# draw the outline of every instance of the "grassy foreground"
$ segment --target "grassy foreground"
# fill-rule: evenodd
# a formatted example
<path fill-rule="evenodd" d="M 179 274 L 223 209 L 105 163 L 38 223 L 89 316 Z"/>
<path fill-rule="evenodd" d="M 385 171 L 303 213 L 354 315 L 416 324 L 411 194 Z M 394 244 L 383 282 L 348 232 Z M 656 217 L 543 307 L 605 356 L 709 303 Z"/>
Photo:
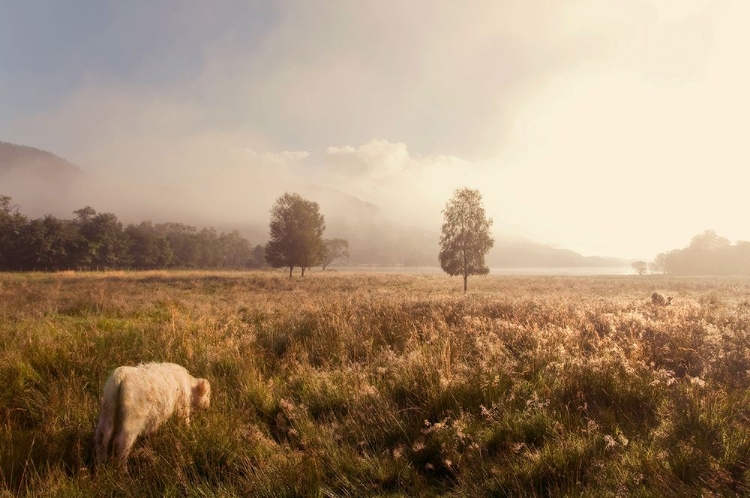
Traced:
<path fill-rule="evenodd" d="M 672 279 L 660 277 L 492 277 L 470 279 L 470 295 L 460 293 L 461 281 L 444 277 L 353 275 L 313 272 L 301 280 L 274 273 L 151 273 L 0 275 L 0 496 L 551 496 L 650 496 L 749 495 L 750 487 L 750 279 Z M 189 429 L 172 421 L 137 443 L 125 474 L 110 468 L 92 469 L 92 439 L 103 383 L 113 367 L 148 361 L 176 361 L 213 384 L 212 408 L 195 416 Z M 656 289 L 676 297 L 673 307 L 653 307 L 648 297 Z"/>

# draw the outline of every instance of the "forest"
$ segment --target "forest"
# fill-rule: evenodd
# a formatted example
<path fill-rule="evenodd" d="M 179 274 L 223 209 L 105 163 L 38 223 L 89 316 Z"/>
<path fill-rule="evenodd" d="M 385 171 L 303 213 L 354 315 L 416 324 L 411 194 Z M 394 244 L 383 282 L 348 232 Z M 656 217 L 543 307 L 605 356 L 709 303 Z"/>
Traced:
<path fill-rule="evenodd" d="M 687 247 L 658 254 L 651 264 L 651 272 L 672 275 L 717 275 L 750 275 L 750 241 L 739 241 L 733 244 L 726 238 L 718 235 L 714 230 L 708 230 L 695 236 Z"/>
<path fill-rule="evenodd" d="M 33 219 L 22 214 L 9 196 L 0 196 L 0 271 L 37 271 L 131 269 L 239 269 L 260 268 L 265 266 L 263 245 L 253 245 L 236 230 L 221 234 L 211 227 L 201 228 L 176 222 L 156 223 L 149 221 L 124 226 L 114 213 L 100 213 L 88 206 L 75 211 L 73 219 L 61 219 L 51 215 Z"/>

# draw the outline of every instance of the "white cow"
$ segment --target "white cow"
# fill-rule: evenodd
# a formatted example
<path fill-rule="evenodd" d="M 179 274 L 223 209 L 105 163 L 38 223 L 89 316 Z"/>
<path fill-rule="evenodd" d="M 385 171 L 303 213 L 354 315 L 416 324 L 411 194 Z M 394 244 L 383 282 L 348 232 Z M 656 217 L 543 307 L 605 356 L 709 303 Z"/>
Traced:
<path fill-rule="evenodd" d="M 186 369 L 179 365 L 171 363 L 147 363 L 136 367 L 124 366 L 116 368 L 106 381 L 99 419 L 95 433 L 96 462 L 105 463 L 112 451 L 121 463 L 125 462 L 136 439 L 139 435 L 153 432 L 176 412 L 179 419 L 189 426 L 191 410 L 208 407 L 210 403 L 210 383 L 205 379 L 197 379 L 191 376 Z"/>

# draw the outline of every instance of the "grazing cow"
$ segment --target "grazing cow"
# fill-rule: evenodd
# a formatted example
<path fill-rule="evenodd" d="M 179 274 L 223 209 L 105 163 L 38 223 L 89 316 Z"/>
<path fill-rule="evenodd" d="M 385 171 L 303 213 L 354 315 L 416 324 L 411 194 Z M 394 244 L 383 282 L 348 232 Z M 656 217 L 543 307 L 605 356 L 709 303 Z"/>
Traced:
<path fill-rule="evenodd" d="M 102 463 L 106 462 L 111 451 L 124 464 L 135 441 L 139 435 L 152 433 L 174 413 L 189 426 L 191 410 L 208 407 L 210 403 L 210 383 L 205 379 L 197 379 L 191 376 L 186 369 L 179 365 L 171 363 L 147 363 L 136 367 L 126 366 L 119 367 L 112 372 L 105 384 L 101 410 L 95 433 L 95 449 L 97 462 Z"/>
<path fill-rule="evenodd" d="M 668 297 L 659 292 L 654 292 L 651 297 L 652 304 L 664 306 L 670 305 L 674 297 Z"/>

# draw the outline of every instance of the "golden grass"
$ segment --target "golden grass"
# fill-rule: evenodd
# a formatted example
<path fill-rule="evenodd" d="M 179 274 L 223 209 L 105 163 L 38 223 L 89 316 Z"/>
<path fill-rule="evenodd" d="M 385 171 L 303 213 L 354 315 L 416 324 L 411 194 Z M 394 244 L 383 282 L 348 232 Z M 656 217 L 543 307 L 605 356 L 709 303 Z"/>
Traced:
<path fill-rule="evenodd" d="M 470 294 L 464 297 L 459 280 L 441 276 L 369 275 L 311 272 L 302 280 L 274 272 L 121 272 L 0 275 L 0 495 L 105 496 L 157 495 L 190 496 L 481 496 L 618 495 L 671 496 L 750 493 L 750 280 L 650 277 L 487 277 L 470 279 Z M 213 383 L 212 409 L 196 416 L 190 429 L 171 423 L 137 443 L 126 473 L 92 467 L 92 438 L 104 379 L 115 366 L 150 361 L 174 361 Z M 675 296 L 674 306 L 656 307 L 649 303 L 654 289 Z"/>

